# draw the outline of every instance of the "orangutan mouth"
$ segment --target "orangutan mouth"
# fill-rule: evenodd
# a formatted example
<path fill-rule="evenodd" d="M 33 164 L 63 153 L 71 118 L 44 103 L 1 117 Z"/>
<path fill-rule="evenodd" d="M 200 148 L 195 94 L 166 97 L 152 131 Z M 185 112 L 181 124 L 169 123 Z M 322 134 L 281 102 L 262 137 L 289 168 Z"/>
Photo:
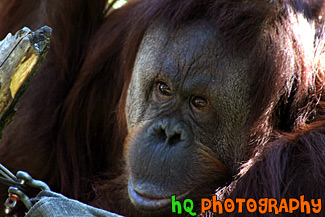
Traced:
<path fill-rule="evenodd" d="M 128 186 L 128 192 L 131 202 L 139 209 L 146 211 L 157 211 L 162 209 L 166 209 L 167 207 L 171 205 L 171 197 L 161 198 L 150 198 L 136 191 L 133 186 L 130 179 Z M 175 195 L 177 200 L 181 200 L 185 198 L 190 192 L 189 191 L 187 192 L 179 195 Z"/>

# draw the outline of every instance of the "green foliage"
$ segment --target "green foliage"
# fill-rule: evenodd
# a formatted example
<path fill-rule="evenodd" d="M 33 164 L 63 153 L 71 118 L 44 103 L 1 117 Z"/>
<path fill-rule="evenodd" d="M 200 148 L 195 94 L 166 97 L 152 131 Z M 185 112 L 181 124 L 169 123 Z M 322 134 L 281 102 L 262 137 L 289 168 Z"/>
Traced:
<path fill-rule="evenodd" d="M 127 4 L 127 0 L 117 0 L 115 4 L 113 6 L 114 10 L 115 9 L 122 7 L 126 2 Z M 108 0 L 108 4 L 109 3 L 113 2 L 113 0 Z"/>

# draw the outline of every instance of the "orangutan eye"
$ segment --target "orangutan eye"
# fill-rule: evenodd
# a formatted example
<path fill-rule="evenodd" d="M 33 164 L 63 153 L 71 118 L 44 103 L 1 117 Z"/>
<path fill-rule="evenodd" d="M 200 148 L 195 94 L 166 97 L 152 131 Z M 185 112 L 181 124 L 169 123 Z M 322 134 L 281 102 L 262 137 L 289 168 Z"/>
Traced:
<path fill-rule="evenodd" d="M 209 107 L 210 104 L 208 100 L 202 97 L 198 96 L 193 96 L 191 100 L 191 104 L 194 108 L 199 110 L 203 110 Z"/>
<path fill-rule="evenodd" d="M 157 87 L 160 94 L 166 96 L 170 96 L 172 95 L 172 91 L 168 85 L 166 83 L 162 82 L 158 82 Z"/>

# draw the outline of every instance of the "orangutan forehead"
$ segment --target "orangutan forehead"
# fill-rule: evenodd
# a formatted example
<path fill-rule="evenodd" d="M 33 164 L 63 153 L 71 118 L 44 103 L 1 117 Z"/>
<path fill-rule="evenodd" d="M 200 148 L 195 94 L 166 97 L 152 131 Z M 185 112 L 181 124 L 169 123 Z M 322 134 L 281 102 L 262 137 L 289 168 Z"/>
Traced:
<path fill-rule="evenodd" d="M 166 49 L 175 48 L 184 52 L 193 51 L 197 48 L 205 48 L 205 51 L 214 51 L 221 50 L 220 42 L 221 40 L 218 33 L 215 30 L 214 26 L 206 21 L 202 20 L 185 25 L 175 28 L 165 23 L 161 24 L 152 24 L 147 30 L 143 39 L 142 44 L 148 44 L 148 43 L 157 45 L 160 50 L 165 48 Z M 196 53 L 201 55 L 205 53 L 201 50 Z"/>
<path fill-rule="evenodd" d="M 151 68 L 157 72 L 167 73 L 171 77 L 182 79 L 186 76 L 196 76 L 197 73 L 209 73 L 215 70 L 215 64 L 213 64 L 218 58 L 220 49 L 212 26 L 202 21 L 190 25 L 182 26 L 177 29 L 173 29 L 169 24 L 154 24 L 149 27 L 144 37 L 138 53 L 138 60 L 143 63 L 151 65 L 153 66 Z"/>
<path fill-rule="evenodd" d="M 142 41 L 136 60 L 136 65 L 141 65 L 154 71 L 164 73 L 168 76 L 182 80 L 192 77 L 198 80 L 206 78 L 209 81 L 201 82 L 205 84 L 211 83 L 211 79 L 219 80 L 220 78 L 225 78 L 231 74 L 237 77 L 245 76 L 244 71 L 247 71 L 248 65 L 248 58 L 239 53 L 237 54 L 230 54 L 224 46 L 223 39 L 212 24 L 204 20 L 181 26 L 176 29 L 165 23 L 161 24 L 152 24 L 146 32 Z M 155 75 L 149 73 L 143 76 L 147 78 Z M 144 72 L 142 69 L 140 73 Z"/>

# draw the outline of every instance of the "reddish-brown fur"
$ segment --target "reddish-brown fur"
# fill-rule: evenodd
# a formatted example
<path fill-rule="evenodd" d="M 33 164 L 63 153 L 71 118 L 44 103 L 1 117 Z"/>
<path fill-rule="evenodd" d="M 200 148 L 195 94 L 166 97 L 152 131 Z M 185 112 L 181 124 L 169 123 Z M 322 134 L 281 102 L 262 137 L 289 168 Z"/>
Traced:
<path fill-rule="evenodd" d="M 105 8 L 106 0 L 91 1 L 85 0 L 35 0 L 31 1 L 11 0 L 3 0 L 0 9 L 0 38 L 26 25 L 35 29 L 45 24 L 53 27 L 53 40 L 50 52 L 28 91 L 18 105 L 18 111 L 13 122 L 5 131 L 0 150 L 0 162 L 13 171 L 22 170 L 28 171 L 33 177 L 47 181 L 56 190 L 70 197 L 89 202 L 109 210 L 132 216 L 136 215 L 134 210 L 125 211 L 129 204 L 124 186 L 125 178 L 122 159 L 123 141 L 127 134 L 124 111 L 126 93 L 136 53 L 145 31 L 154 20 L 163 22 L 167 20 L 173 29 L 191 20 L 203 18 L 211 20 L 222 34 L 230 51 L 250 53 L 252 61 L 250 75 L 254 79 L 251 97 L 252 109 L 250 122 L 252 126 L 250 143 L 246 147 L 250 150 L 251 158 L 242 168 L 236 180 L 217 195 L 221 198 L 228 197 L 234 198 L 297 197 L 303 194 L 308 198 L 324 198 L 325 186 L 325 165 L 324 76 L 324 37 L 323 33 L 324 19 L 317 19 L 321 14 L 325 15 L 323 1 L 272 1 L 200 0 L 169 0 L 133 1 L 121 9 L 108 13 L 110 8 Z M 305 48 L 305 41 L 301 40 L 295 31 L 297 19 L 295 15 L 302 11 L 310 19 L 316 19 L 315 51 L 310 59 Z M 103 187 L 93 189 L 98 178 Z M 295 65 L 287 64 L 293 57 Z M 226 216 L 238 216 L 235 212 Z M 2 190 L 2 199 L 6 193 Z M 258 216 L 257 212 L 249 215 Z"/>

